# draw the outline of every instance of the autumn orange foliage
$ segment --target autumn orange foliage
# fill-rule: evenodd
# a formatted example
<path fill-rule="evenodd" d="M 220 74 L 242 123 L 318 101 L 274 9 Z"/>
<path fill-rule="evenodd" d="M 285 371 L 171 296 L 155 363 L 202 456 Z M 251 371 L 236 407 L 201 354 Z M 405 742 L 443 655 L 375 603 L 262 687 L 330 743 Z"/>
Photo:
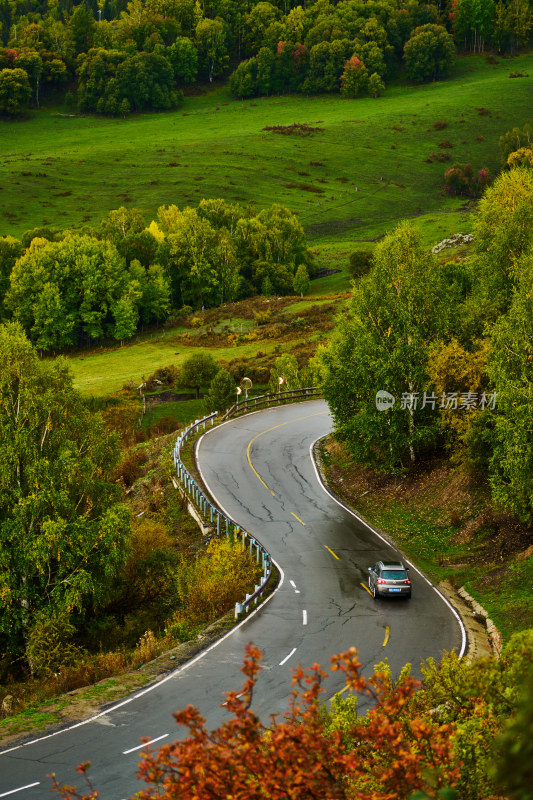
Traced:
<path fill-rule="evenodd" d="M 374 703 L 366 716 L 354 718 L 352 731 L 326 731 L 324 709 L 320 701 L 326 675 L 317 663 L 307 670 L 299 667 L 295 670 L 288 711 L 281 717 L 273 716 L 267 727 L 252 710 L 252 700 L 260 667 L 261 651 L 251 643 L 246 649 L 243 668 L 245 682 L 241 692 L 228 692 L 225 705 L 232 718 L 213 731 L 207 731 L 203 717 L 195 707 L 190 706 L 175 714 L 176 721 L 188 729 L 188 737 L 162 747 L 156 753 L 144 752 L 138 774 L 149 786 L 136 797 L 142 799 L 227 800 L 328 800 L 364 798 L 368 800 L 402 800 L 418 789 L 433 796 L 441 788 L 454 786 L 458 778 L 451 741 L 452 726 L 408 714 L 407 705 L 419 684 L 407 674 L 394 684 L 388 672 L 377 671 L 368 679 L 361 674 L 355 647 L 332 658 L 332 670 L 344 672 L 347 686 L 356 693 L 370 697 Z M 72 791 L 72 787 L 60 787 L 54 779 L 55 788 L 67 799 L 89 800 L 97 796 L 90 785 L 89 794 L 81 795 Z"/>

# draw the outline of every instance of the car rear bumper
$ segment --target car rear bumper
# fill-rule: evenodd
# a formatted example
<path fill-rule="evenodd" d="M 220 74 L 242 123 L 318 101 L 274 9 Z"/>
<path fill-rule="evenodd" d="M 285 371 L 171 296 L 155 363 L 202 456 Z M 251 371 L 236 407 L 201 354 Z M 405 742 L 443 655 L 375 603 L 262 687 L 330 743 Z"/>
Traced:
<path fill-rule="evenodd" d="M 377 587 L 378 594 L 381 596 L 400 597 L 411 597 L 411 589 L 395 589 L 387 587 Z"/>

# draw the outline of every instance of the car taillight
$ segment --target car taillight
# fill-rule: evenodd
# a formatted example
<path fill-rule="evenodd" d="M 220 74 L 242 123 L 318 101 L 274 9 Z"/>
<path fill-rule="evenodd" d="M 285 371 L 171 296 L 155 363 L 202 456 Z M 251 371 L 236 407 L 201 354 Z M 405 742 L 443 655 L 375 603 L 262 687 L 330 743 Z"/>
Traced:
<path fill-rule="evenodd" d="M 385 584 L 386 582 L 385 580 L 378 578 L 376 582 L 378 583 L 376 584 Z"/>
<path fill-rule="evenodd" d="M 408 579 L 407 579 L 403 581 L 403 584 L 406 585 L 410 585 L 411 583 L 412 582 Z"/>

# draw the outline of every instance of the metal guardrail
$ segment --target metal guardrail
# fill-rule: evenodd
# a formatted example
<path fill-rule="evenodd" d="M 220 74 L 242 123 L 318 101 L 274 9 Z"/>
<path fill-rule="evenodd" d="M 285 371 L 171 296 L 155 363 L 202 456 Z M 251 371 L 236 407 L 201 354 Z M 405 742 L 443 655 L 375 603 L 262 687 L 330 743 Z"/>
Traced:
<path fill-rule="evenodd" d="M 261 562 L 263 572 L 260 584 L 256 585 L 253 593 L 247 594 L 243 603 L 235 603 L 235 619 L 243 612 L 248 612 L 252 606 L 264 593 L 273 573 L 271 556 L 258 539 L 227 516 L 211 502 L 197 484 L 183 463 L 181 457 L 181 449 L 192 435 L 199 431 L 201 426 L 204 431 L 209 421 L 213 427 L 217 411 L 189 425 L 177 439 L 174 448 L 174 464 L 184 493 L 199 515 L 208 524 L 216 526 L 216 534 L 219 538 L 223 528 L 227 538 L 241 538 L 242 549 L 249 547 L 250 553 L 255 552 L 257 563 Z M 306 388 L 262 395 L 248 399 L 231 407 L 222 417 L 222 421 L 263 408 L 318 396 L 322 391 L 317 387 L 306 387 Z"/>
<path fill-rule="evenodd" d="M 177 439 L 174 448 L 174 463 L 180 483 L 185 494 L 206 522 L 216 528 L 216 533 L 219 538 L 223 529 L 227 538 L 241 539 L 242 550 L 248 546 L 251 554 L 255 551 L 256 561 L 262 564 L 262 575 L 260 583 L 256 585 L 253 593 L 247 594 L 244 602 L 235 604 L 235 620 L 243 612 L 248 612 L 252 606 L 263 594 L 272 576 L 272 560 L 270 555 L 260 542 L 248 532 L 227 516 L 209 500 L 194 480 L 181 460 L 181 449 L 191 436 L 199 430 L 202 425 L 204 431 L 209 421 L 213 427 L 216 412 L 194 422 Z"/>
<path fill-rule="evenodd" d="M 222 421 L 228 420 L 241 414 L 247 413 L 267 407 L 279 405 L 303 399 L 307 399 L 321 395 L 321 390 L 317 387 L 308 387 L 300 389 L 289 390 L 252 397 L 236 403 L 223 415 Z"/>

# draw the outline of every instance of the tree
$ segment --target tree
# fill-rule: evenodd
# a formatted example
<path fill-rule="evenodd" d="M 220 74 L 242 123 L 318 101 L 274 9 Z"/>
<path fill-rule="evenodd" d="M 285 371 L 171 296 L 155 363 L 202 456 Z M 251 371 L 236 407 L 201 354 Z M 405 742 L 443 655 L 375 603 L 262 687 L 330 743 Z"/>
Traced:
<path fill-rule="evenodd" d="M 426 391 L 428 376 L 427 368 L 429 348 L 446 331 L 452 302 L 436 261 L 422 246 L 420 235 L 411 223 L 402 223 L 375 248 L 373 269 L 354 285 L 354 294 L 347 312 L 340 316 L 335 333 L 329 345 L 319 349 L 314 362 L 334 419 L 336 434 L 344 441 L 355 458 L 390 471 L 403 468 L 416 460 L 418 450 L 432 446 L 436 438 L 438 417 L 435 411 L 436 398 Z M 397 402 L 385 410 L 376 410 L 376 396 L 379 391 L 391 394 Z"/>
<path fill-rule="evenodd" d="M 210 353 L 201 352 L 190 355 L 186 358 L 181 366 L 180 373 L 180 383 L 185 386 L 195 388 L 196 394 L 196 398 L 199 399 L 200 393 L 200 388 L 209 384 L 213 379 L 218 371 L 218 367 L 216 361 Z"/>
<path fill-rule="evenodd" d="M 112 334 L 114 324 L 113 307 L 126 291 L 131 280 L 124 262 L 113 245 L 87 236 L 67 236 L 62 242 L 51 242 L 41 239 L 33 239 L 31 246 L 16 262 L 10 277 L 10 288 L 6 296 L 5 304 L 35 343 L 44 349 L 57 349 Z M 45 296 L 49 298 L 50 308 L 46 307 Z"/>
<path fill-rule="evenodd" d="M 493 425 L 493 416 L 479 406 L 482 398 L 490 395 L 490 383 L 486 368 L 487 356 L 490 346 L 487 340 L 477 340 L 471 350 L 462 346 L 455 337 L 448 341 L 438 341 L 430 348 L 428 366 L 429 382 L 438 397 L 457 391 L 459 386 L 471 393 L 475 401 L 475 405 L 458 413 L 456 409 L 441 408 L 440 413 L 440 424 L 445 434 L 446 448 L 455 464 L 459 462 L 467 468 L 476 468 L 486 473 L 487 469 L 487 451 L 492 457 L 492 450 L 482 440 L 487 434 L 489 425 Z"/>
<path fill-rule="evenodd" d="M 115 322 L 113 336 L 118 341 L 123 345 L 125 339 L 131 338 L 136 331 L 139 315 L 134 298 L 126 294 L 120 298 L 113 308 L 113 314 Z"/>
<path fill-rule="evenodd" d="M 385 89 L 385 85 L 381 77 L 378 73 L 374 72 L 370 76 L 368 84 L 368 92 L 371 97 L 376 98 L 382 94 Z"/>
<path fill-rule="evenodd" d="M 85 5 L 81 4 L 76 7 L 69 21 L 69 27 L 74 43 L 75 51 L 76 55 L 83 53 L 88 53 L 93 44 L 96 24 L 95 18 L 87 9 Z"/>
<path fill-rule="evenodd" d="M 368 72 L 363 62 L 354 55 L 346 63 L 341 78 L 341 93 L 344 97 L 355 98 L 360 91 L 368 86 Z"/>
<path fill-rule="evenodd" d="M 522 255 L 529 250 L 533 241 L 533 173 L 529 168 L 517 167 L 509 171 L 501 173 L 486 191 L 479 202 L 477 212 L 474 218 L 474 248 L 475 252 L 473 268 L 474 288 L 472 299 L 477 305 L 480 325 L 495 318 L 509 307 L 512 291 L 517 275 L 517 266 Z"/>
<path fill-rule="evenodd" d="M 203 75 L 211 82 L 226 69 L 229 59 L 226 44 L 226 38 L 224 22 L 217 17 L 216 19 L 203 19 L 196 25 L 196 40 L 198 51 L 199 67 Z"/>
<path fill-rule="evenodd" d="M 521 695 L 516 712 L 508 721 L 502 734 L 496 741 L 496 747 L 499 757 L 493 767 L 497 784 L 511 800 L 532 800 L 533 774 L 533 690 L 530 682 L 523 680 L 520 687 Z"/>
<path fill-rule="evenodd" d="M 312 47 L 310 51 L 309 69 L 303 85 L 303 91 L 316 93 L 325 92 L 338 92 L 340 88 L 340 78 L 347 61 L 353 53 L 353 42 L 348 39 L 336 39 L 332 41 L 321 41 Z"/>
<path fill-rule="evenodd" d="M 533 520 L 533 437 L 531 429 L 531 404 L 533 396 L 533 303 L 531 295 L 531 287 L 533 279 L 533 252 L 531 248 L 520 260 L 518 267 L 518 275 L 508 313 L 497 320 L 491 330 L 491 350 L 488 365 L 488 372 L 497 394 L 498 411 L 495 420 L 494 451 L 490 466 L 490 479 L 494 497 L 498 502 L 514 511 L 524 523 L 530 525 Z"/>
<path fill-rule="evenodd" d="M 15 62 L 17 68 L 23 69 L 26 73 L 33 91 L 35 105 L 39 108 L 39 93 L 41 77 L 43 70 L 43 61 L 40 55 L 34 50 L 30 50 L 26 52 L 20 53 Z"/>
<path fill-rule="evenodd" d="M 279 9 L 274 5 L 269 2 L 261 1 L 254 5 L 246 15 L 244 19 L 244 26 L 243 41 L 245 49 L 245 54 L 251 56 L 256 55 L 265 41 L 265 34 L 270 25 L 280 17 Z"/>
<path fill-rule="evenodd" d="M 23 250 L 22 243 L 17 239 L 9 235 L 0 237 L 0 307 L 3 306 L 3 301 L 9 285 L 9 277 L 16 261 L 21 255 Z"/>
<path fill-rule="evenodd" d="M 502 166 L 505 167 L 509 165 L 509 156 L 522 148 L 530 148 L 533 143 L 533 133 L 530 125 L 526 123 L 522 129 L 516 127 L 508 131 L 500 137 L 499 142 Z"/>
<path fill-rule="evenodd" d="M 236 237 L 238 241 L 239 254 L 245 261 L 274 263 L 288 265 L 293 272 L 300 263 L 307 264 L 310 258 L 306 246 L 304 229 L 294 214 L 285 207 L 278 204 L 274 204 L 268 208 L 262 209 L 258 215 L 250 219 L 241 219 L 236 227 Z"/>
<path fill-rule="evenodd" d="M 118 456 L 115 440 L 105 433 L 100 417 L 90 413 L 73 387 L 71 375 L 63 361 L 42 362 L 17 323 L 0 326 L 0 446 L 3 454 L 0 469 L 0 591 L 3 600 L 0 615 L 0 638 L 2 649 L 16 655 L 24 652 L 27 638 L 36 616 L 42 611 L 82 614 L 106 600 L 117 574 L 127 557 L 130 520 L 128 511 L 119 504 L 120 488 L 109 479 Z"/>
<path fill-rule="evenodd" d="M 309 290 L 310 282 L 309 275 L 305 266 L 302 264 L 298 266 L 298 267 L 293 280 L 293 287 L 294 291 L 302 297 Z"/>
<path fill-rule="evenodd" d="M 527 0 L 512 0 L 508 3 L 500 1 L 496 4 L 494 30 L 494 39 L 500 51 L 507 49 L 513 56 L 520 46 L 525 44 L 528 40 L 533 23 L 533 16 Z"/>
<path fill-rule="evenodd" d="M 174 76 L 178 84 L 188 84 L 193 83 L 196 79 L 198 68 L 198 58 L 197 51 L 191 39 L 184 37 L 178 37 L 172 45 L 167 49 L 167 55 L 174 71 Z"/>
<path fill-rule="evenodd" d="M 161 220 L 166 218 L 169 232 L 167 238 L 169 257 L 169 268 L 175 303 L 191 302 L 204 308 L 206 304 L 212 305 L 220 301 L 219 262 L 220 234 L 207 220 L 199 216 L 196 210 L 186 207 L 182 212 L 174 206 L 167 209 L 161 209 Z"/>
<path fill-rule="evenodd" d="M 152 109 L 161 109 L 168 110 L 179 105 L 182 99 L 182 94 L 174 91 L 174 74 L 172 66 L 164 56 L 156 53 L 139 52 L 135 54 L 118 64 L 116 71 L 116 96 L 121 99 L 125 98 L 129 101 L 131 109 L 135 110 Z"/>
<path fill-rule="evenodd" d="M 452 16 L 456 42 L 458 46 L 461 41 L 465 50 L 469 49 L 474 52 L 483 52 L 485 43 L 494 30 L 495 6 L 494 0 L 454 0 Z"/>
<path fill-rule="evenodd" d="M 0 112 L 12 116 L 20 114 L 27 105 L 31 96 L 31 88 L 27 73 L 22 69 L 16 68 L 14 69 L 2 69 L 0 72 Z"/>
<path fill-rule="evenodd" d="M 240 99 L 244 99 L 252 97 L 258 94 L 257 73 L 257 61 L 254 57 L 241 62 L 236 69 L 230 76 L 229 86 L 230 94 L 234 97 Z"/>
<path fill-rule="evenodd" d="M 225 411 L 235 402 L 236 396 L 236 387 L 235 382 L 231 374 L 226 369 L 219 369 L 209 385 L 209 389 L 204 401 L 206 413 L 210 413 L 214 411 L 221 413 Z"/>
<path fill-rule="evenodd" d="M 97 105 L 101 100 L 105 107 L 105 100 L 110 88 L 116 88 L 115 76 L 118 66 L 127 58 L 127 54 L 117 49 L 105 49 L 100 47 L 91 49 L 77 58 L 78 87 L 78 105 L 81 110 L 97 111 Z"/>
<path fill-rule="evenodd" d="M 151 264 L 145 274 L 146 277 L 142 285 L 143 292 L 140 307 L 141 318 L 144 323 L 161 322 L 167 318 L 171 307 L 171 291 L 170 282 L 165 270 L 158 264 Z"/>
<path fill-rule="evenodd" d="M 427 24 L 414 29 L 404 49 L 404 57 L 407 75 L 412 81 L 419 82 L 430 80 L 435 80 L 448 75 L 455 62 L 455 47 L 451 35 L 441 25 Z"/>
<path fill-rule="evenodd" d="M 140 233 L 144 230 L 145 226 L 144 216 L 140 210 L 135 208 L 128 208 L 121 206 L 120 208 L 110 211 L 106 217 L 102 220 L 101 225 L 103 231 L 106 237 L 115 244 L 129 235 Z"/>

